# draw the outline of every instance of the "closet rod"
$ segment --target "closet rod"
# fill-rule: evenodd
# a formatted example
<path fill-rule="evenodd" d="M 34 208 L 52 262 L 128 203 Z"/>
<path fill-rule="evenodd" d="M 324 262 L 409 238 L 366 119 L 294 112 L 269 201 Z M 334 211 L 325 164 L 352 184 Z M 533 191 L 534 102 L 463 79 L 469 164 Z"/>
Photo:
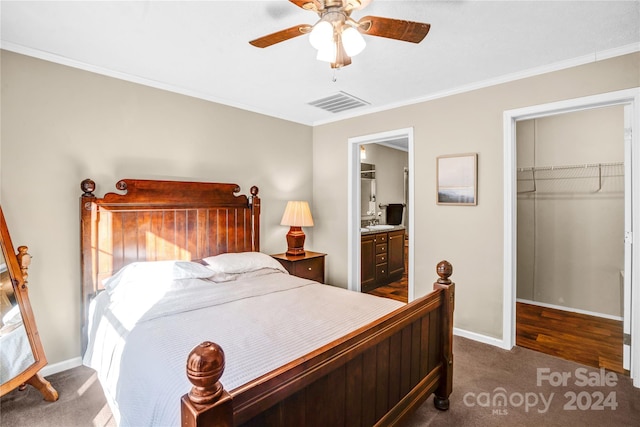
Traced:
<path fill-rule="evenodd" d="M 548 171 L 568 169 L 576 169 L 598 167 L 603 167 L 622 166 L 625 164 L 622 162 L 615 162 L 613 163 L 594 163 L 590 164 L 570 165 L 554 166 L 532 167 L 518 168 L 517 170 L 520 172 L 525 172 L 532 171 L 530 172 L 541 171 Z"/>
<path fill-rule="evenodd" d="M 600 192 L 602 189 L 602 167 L 616 167 L 623 166 L 624 162 L 615 162 L 613 163 L 601 163 L 577 165 L 555 166 L 536 167 L 520 168 L 517 169 L 518 172 L 532 172 L 533 190 L 519 192 L 519 194 L 526 193 L 533 193 L 537 192 L 536 183 L 537 178 L 535 173 L 541 171 L 550 171 L 573 170 L 593 168 L 598 168 L 598 182 L 599 180 L 598 189 L 594 192 Z"/>

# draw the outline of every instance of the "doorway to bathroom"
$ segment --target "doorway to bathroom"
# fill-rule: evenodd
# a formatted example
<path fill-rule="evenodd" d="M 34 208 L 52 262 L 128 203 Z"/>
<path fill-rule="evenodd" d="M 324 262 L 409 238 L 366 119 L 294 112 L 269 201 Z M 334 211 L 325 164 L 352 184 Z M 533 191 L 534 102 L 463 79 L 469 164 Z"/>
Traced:
<path fill-rule="evenodd" d="M 408 303 L 408 226 L 406 205 L 408 205 L 408 146 L 406 138 L 392 140 L 360 145 L 361 175 L 361 292 L 397 300 Z"/>
<path fill-rule="evenodd" d="M 413 300 L 413 207 L 412 203 L 413 185 L 413 129 L 409 128 L 352 138 L 349 139 L 349 279 L 348 289 L 356 291 L 364 291 L 406 302 Z M 391 273 L 388 279 L 371 285 L 367 264 L 368 257 L 373 258 L 371 268 L 374 275 Z M 389 238 L 388 246 L 379 242 L 368 244 L 375 237 Z M 401 271 L 393 265 L 402 262 Z M 401 250 L 402 257 L 398 258 Z"/>

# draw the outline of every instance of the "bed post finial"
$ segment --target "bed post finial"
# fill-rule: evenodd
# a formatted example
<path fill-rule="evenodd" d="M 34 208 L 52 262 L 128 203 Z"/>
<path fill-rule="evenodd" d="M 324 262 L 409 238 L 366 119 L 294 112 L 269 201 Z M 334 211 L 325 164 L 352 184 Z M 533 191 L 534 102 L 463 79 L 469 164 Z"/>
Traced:
<path fill-rule="evenodd" d="M 442 357 L 441 355 L 442 365 L 441 381 L 435 392 L 434 401 L 435 407 L 440 410 L 449 410 L 449 397 L 452 391 L 453 371 L 453 321 L 455 290 L 455 284 L 450 280 L 453 270 L 452 266 L 448 261 L 444 260 L 437 264 L 436 270 L 439 277 L 433 286 L 434 290 L 441 290 L 443 293 L 441 311 L 441 329 Z"/>
<path fill-rule="evenodd" d="M 93 180 L 86 178 L 88 179 L 84 179 L 81 183 L 81 190 L 85 193 L 83 193 L 82 197 L 96 197 L 93 193 L 94 190 L 95 192 L 95 187 L 96 187 L 95 183 Z"/>
<path fill-rule="evenodd" d="M 223 390 L 221 383 L 219 381 L 225 368 L 225 359 L 223 350 L 220 346 L 209 341 L 205 341 L 194 348 L 189 354 L 186 367 L 188 380 L 194 385 L 188 395 L 190 400 L 195 403 L 202 404 L 211 403 L 219 397 Z"/>
<path fill-rule="evenodd" d="M 437 264 L 436 269 L 437 273 L 439 277 L 436 283 L 443 284 L 451 284 L 451 280 L 448 278 L 452 275 L 453 269 L 452 265 L 448 261 L 444 260 Z"/>
<path fill-rule="evenodd" d="M 210 424 L 207 420 L 216 420 L 216 425 L 232 427 L 233 423 L 233 409 L 231 396 L 224 390 L 220 380 L 225 367 L 225 357 L 222 348 L 214 342 L 205 341 L 192 349 L 188 357 L 186 366 L 187 376 L 193 386 L 190 392 L 181 398 L 182 427 L 195 427 Z"/>

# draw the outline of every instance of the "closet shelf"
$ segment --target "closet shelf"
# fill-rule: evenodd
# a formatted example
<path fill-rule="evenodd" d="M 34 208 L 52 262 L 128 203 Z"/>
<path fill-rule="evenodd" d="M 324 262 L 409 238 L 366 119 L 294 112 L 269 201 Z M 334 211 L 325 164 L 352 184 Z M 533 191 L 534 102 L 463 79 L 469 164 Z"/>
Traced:
<path fill-rule="evenodd" d="M 518 194 L 527 193 L 534 193 L 538 191 L 537 182 L 543 181 L 562 180 L 574 180 L 597 179 L 597 188 L 594 192 L 601 192 L 604 177 L 619 177 L 624 176 L 624 162 L 615 162 L 613 163 L 597 163 L 574 165 L 548 166 L 517 168 L 517 178 L 518 184 L 528 182 L 532 183 L 527 190 L 518 191 Z"/>
<path fill-rule="evenodd" d="M 615 162 L 613 163 L 598 163 L 586 164 L 572 165 L 550 166 L 535 167 L 517 168 L 517 172 L 538 171 L 558 171 L 574 169 L 585 169 L 594 168 L 613 167 L 617 167 L 624 166 L 624 162 Z"/>

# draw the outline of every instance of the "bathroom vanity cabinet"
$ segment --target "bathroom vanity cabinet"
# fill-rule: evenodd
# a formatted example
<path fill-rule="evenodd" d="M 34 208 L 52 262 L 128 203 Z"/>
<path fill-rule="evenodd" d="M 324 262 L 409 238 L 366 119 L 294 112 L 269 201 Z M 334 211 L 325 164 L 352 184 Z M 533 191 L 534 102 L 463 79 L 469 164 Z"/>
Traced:
<path fill-rule="evenodd" d="M 381 232 L 361 235 L 361 292 L 368 292 L 378 287 L 400 279 L 404 272 L 404 241 L 405 229 L 400 229 L 387 232 Z"/>

